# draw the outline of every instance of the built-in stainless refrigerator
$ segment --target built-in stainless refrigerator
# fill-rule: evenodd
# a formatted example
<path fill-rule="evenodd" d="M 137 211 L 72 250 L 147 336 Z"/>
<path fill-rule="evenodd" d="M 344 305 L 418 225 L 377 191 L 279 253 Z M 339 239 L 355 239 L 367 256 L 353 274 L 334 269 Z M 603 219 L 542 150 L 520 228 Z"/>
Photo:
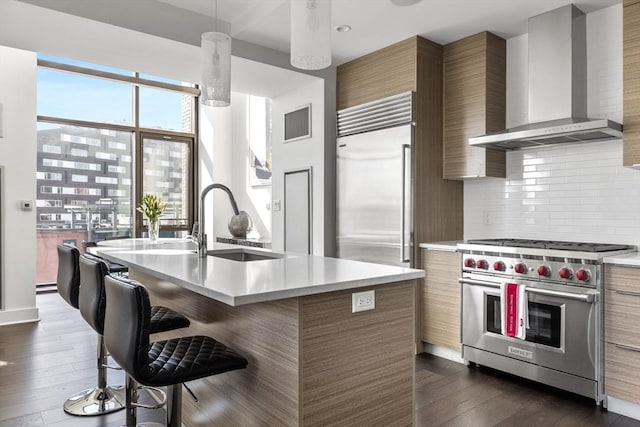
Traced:
<path fill-rule="evenodd" d="M 413 177 L 412 168 L 414 130 L 412 93 L 410 92 L 338 111 L 337 172 L 337 256 L 341 258 L 402 266 L 412 266 L 412 224 Z"/>

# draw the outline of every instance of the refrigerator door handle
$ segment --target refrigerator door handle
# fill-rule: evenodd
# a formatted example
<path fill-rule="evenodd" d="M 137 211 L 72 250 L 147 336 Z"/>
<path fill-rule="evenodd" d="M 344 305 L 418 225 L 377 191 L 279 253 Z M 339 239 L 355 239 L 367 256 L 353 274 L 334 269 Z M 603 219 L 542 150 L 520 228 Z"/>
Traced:
<path fill-rule="evenodd" d="M 407 218 L 407 213 L 411 210 L 407 208 L 407 203 L 410 198 L 410 184 L 411 177 L 407 176 L 411 171 L 411 145 L 407 144 L 403 144 L 402 149 L 402 198 L 401 221 L 401 257 L 400 262 L 404 263 L 406 262 L 410 262 L 410 250 L 407 239 L 407 230 L 410 225 L 410 219 Z"/>

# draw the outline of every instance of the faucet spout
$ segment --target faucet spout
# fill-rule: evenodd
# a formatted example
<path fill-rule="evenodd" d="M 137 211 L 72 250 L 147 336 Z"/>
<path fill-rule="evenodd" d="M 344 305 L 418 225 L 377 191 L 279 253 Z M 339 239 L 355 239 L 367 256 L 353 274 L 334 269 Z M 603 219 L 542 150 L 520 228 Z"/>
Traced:
<path fill-rule="evenodd" d="M 216 188 L 225 191 L 228 196 L 235 215 L 239 214 L 238 206 L 233 195 L 228 187 L 222 184 L 214 183 L 203 189 L 200 196 L 200 208 L 197 240 L 198 246 L 198 250 L 200 257 L 206 257 L 207 253 L 207 238 L 205 230 L 205 208 L 204 201 L 209 192 Z"/>

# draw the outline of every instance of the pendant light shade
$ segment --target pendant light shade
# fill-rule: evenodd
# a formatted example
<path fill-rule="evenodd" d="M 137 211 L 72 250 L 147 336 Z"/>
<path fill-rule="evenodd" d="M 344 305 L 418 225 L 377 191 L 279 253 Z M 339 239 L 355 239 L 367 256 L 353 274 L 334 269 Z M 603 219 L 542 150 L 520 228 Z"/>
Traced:
<path fill-rule="evenodd" d="M 213 0 L 215 9 L 214 16 L 214 31 L 205 33 L 201 36 L 201 54 L 202 62 L 201 66 L 202 72 L 200 101 L 202 105 L 217 107 L 224 107 L 230 105 L 230 101 L 231 37 L 223 33 L 217 32 L 217 0 Z"/>
<path fill-rule="evenodd" d="M 230 105 L 230 89 L 231 39 L 227 34 L 216 32 L 209 32 L 202 35 L 201 44 L 202 66 L 201 94 L 200 99 L 203 105 L 218 107 L 222 107 Z"/>
<path fill-rule="evenodd" d="M 291 32 L 290 36 L 291 42 L 291 65 L 299 69 L 316 70 L 331 66 L 331 0 L 290 0 L 291 6 Z"/>

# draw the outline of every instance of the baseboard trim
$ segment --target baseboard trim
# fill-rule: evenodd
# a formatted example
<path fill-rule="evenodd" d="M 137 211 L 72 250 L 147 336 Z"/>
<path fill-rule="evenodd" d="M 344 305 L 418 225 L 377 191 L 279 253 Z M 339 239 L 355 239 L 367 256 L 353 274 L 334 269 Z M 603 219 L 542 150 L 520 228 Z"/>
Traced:
<path fill-rule="evenodd" d="M 40 320 L 39 315 L 39 311 L 38 307 L 27 308 L 10 310 L 0 310 L 0 326 L 23 323 L 36 322 Z"/>
<path fill-rule="evenodd" d="M 638 420 L 640 420 L 640 405 L 620 399 L 608 396 L 607 399 L 607 410 L 614 413 Z"/>
<path fill-rule="evenodd" d="M 423 351 L 430 354 L 453 361 L 459 363 L 464 364 L 465 362 L 461 356 L 461 352 L 456 351 L 448 348 L 427 343 L 423 343 Z"/>

